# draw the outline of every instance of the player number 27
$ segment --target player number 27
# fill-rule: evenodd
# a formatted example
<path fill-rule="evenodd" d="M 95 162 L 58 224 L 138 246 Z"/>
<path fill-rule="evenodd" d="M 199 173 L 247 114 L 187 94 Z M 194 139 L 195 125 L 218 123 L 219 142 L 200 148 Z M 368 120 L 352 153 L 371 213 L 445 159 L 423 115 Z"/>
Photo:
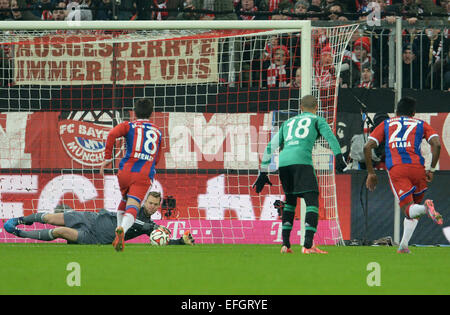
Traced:
<path fill-rule="evenodd" d="M 295 130 L 294 132 L 294 136 L 301 139 L 307 137 L 309 133 L 309 127 L 311 124 L 311 119 L 307 117 L 301 119 L 297 121 L 297 125 Z M 294 125 L 296 121 L 295 118 L 286 125 L 289 127 L 287 136 L 285 140 L 288 141 L 293 138 L 292 133 Z"/>
<path fill-rule="evenodd" d="M 155 131 L 151 129 L 147 129 L 145 132 L 145 140 L 143 146 L 143 151 L 147 154 L 151 155 L 156 153 L 157 147 L 156 143 L 158 139 L 158 135 Z M 135 152 L 141 152 L 141 145 L 143 132 L 142 128 L 138 128 L 137 131 L 137 136 Z"/>
<path fill-rule="evenodd" d="M 389 139 L 389 143 L 394 142 L 402 141 L 406 141 L 409 135 L 413 129 L 417 126 L 417 122 L 407 122 L 409 121 L 404 122 L 404 125 L 408 127 L 405 132 L 402 138 L 397 137 L 398 133 L 402 130 L 403 124 L 398 121 L 392 121 L 394 122 L 390 122 L 390 126 L 395 126 L 396 128 Z"/>

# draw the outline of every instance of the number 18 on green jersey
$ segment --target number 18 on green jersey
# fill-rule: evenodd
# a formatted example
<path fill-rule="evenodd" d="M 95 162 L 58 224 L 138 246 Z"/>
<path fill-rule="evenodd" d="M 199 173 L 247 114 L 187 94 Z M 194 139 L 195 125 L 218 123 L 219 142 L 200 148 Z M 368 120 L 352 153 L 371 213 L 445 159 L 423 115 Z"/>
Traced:
<path fill-rule="evenodd" d="M 278 148 L 282 148 L 279 157 L 279 167 L 297 164 L 313 165 L 312 156 L 312 151 L 316 141 L 322 135 L 330 146 L 331 150 L 335 156 L 341 153 L 341 151 L 339 143 L 325 119 L 309 112 L 305 112 L 287 120 L 281 125 L 280 129 L 271 140 L 267 146 L 264 153 L 261 165 L 261 171 L 268 171 L 272 156 Z"/>

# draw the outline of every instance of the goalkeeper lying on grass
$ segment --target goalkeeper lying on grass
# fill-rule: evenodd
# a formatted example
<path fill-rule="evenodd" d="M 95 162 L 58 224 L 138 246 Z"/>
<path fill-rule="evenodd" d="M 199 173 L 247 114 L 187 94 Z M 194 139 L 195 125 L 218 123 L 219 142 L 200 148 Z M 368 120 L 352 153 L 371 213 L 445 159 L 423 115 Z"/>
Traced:
<path fill-rule="evenodd" d="M 67 240 L 69 244 L 111 244 L 115 237 L 115 231 L 117 224 L 117 220 L 116 213 L 102 209 L 98 212 L 82 211 L 67 210 L 67 206 L 58 206 L 55 211 L 66 208 L 63 212 L 55 213 L 47 213 L 43 212 L 35 213 L 25 217 L 14 218 L 7 221 L 4 225 L 6 231 L 19 237 L 28 238 L 45 241 L 51 241 L 55 239 L 60 238 Z M 151 220 L 151 216 L 158 210 L 161 202 L 161 195 L 157 192 L 150 192 L 142 207 L 140 208 L 134 225 L 129 229 L 125 235 L 125 240 L 129 240 L 144 234 L 150 235 L 153 230 L 160 227 L 170 235 L 172 233 L 166 227 L 160 226 Z M 53 229 L 45 229 L 28 231 L 24 231 L 17 228 L 17 225 L 30 225 L 35 222 L 59 226 Z M 194 240 L 188 229 L 180 239 L 171 239 L 168 244 L 171 245 L 194 245 Z"/>

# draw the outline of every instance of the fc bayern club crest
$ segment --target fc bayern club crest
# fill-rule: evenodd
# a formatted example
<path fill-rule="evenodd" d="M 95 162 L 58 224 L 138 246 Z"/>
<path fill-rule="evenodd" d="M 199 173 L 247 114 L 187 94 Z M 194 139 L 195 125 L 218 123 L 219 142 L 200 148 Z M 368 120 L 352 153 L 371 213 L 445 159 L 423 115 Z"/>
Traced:
<path fill-rule="evenodd" d="M 119 114 L 113 111 L 79 111 L 75 112 L 62 112 L 58 124 L 59 135 L 62 144 L 67 154 L 75 161 L 85 166 L 89 166 L 93 167 L 100 166 L 104 160 L 106 141 L 108 134 L 112 127 L 121 121 Z M 120 155 L 123 142 L 119 141 L 116 145 L 116 158 Z"/>

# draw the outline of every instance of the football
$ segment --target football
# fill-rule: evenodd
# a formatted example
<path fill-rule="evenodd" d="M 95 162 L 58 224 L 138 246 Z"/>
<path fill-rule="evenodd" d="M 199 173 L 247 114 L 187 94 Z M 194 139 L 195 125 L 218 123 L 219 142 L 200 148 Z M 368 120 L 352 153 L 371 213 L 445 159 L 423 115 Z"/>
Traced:
<path fill-rule="evenodd" d="M 152 231 L 149 237 L 151 245 L 160 246 L 164 246 L 168 244 L 169 240 L 169 235 L 161 229 L 160 230 L 159 228 Z"/>

